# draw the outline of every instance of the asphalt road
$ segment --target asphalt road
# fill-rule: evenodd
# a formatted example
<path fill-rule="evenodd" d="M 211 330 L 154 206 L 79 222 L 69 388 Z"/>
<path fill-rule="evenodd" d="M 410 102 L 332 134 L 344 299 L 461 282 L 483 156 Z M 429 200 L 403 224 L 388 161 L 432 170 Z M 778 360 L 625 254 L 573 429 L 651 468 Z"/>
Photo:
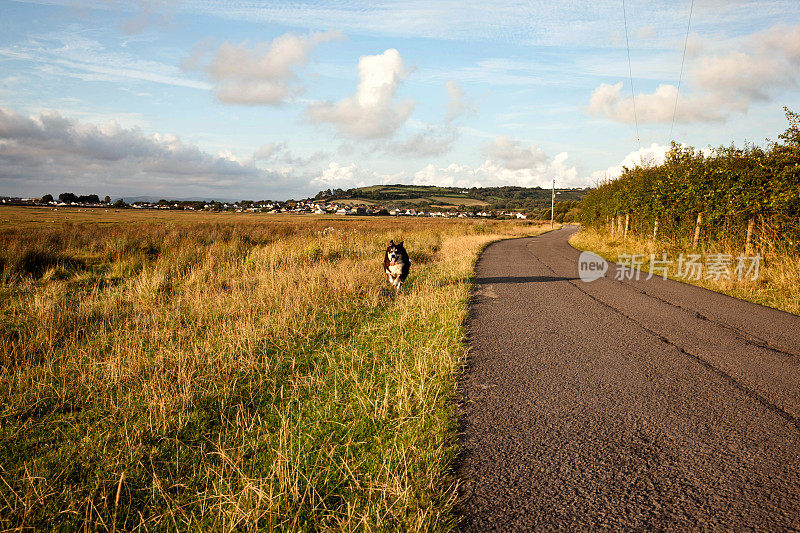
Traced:
<path fill-rule="evenodd" d="M 578 279 L 578 252 L 566 242 L 575 229 L 567 228 L 537 237 L 503 241 L 489 246 L 478 263 L 476 291 L 469 322 L 470 361 L 460 384 L 463 396 L 462 443 L 464 450 L 456 469 L 461 482 L 460 527 L 465 531 L 552 529 L 677 530 L 800 530 L 800 317 L 662 278 L 616 281 L 613 268 L 602 278 L 588 284 Z"/>

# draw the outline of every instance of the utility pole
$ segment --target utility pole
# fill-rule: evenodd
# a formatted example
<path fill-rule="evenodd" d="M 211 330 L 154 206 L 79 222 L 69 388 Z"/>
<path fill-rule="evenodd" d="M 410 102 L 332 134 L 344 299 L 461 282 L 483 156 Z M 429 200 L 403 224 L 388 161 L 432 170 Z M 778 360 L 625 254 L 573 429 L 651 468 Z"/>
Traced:
<path fill-rule="evenodd" d="M 555 192 L 555 179 L 553 179 L 552 191 L 551 204 L 551 230 L 554 226 L 554 214 Z"/>

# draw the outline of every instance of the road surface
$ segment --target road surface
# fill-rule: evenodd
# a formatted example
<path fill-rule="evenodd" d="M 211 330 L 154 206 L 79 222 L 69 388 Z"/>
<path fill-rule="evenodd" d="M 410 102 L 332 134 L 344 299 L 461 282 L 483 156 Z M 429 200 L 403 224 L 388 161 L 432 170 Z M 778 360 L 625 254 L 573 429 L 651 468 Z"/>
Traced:
<path fill-rule="evenodd" d="M 460 383 L 464 410 L 460 440 L 464 449 L 457 466 L 462 502 L 458 507 L 463 531 L 582 529 L 633 529 L 800 530 L 800 318 L 678 282 L 659 279 L 615 281 L 613 268 L 602 278 L 588 284 L 578 279 L 578 252 L 566 242 L 575 229 L 566 228 L 537 237 L 498 242 L 486 249 L 477 266 L 476 292 L 469 321 L 470 360 Z"/>

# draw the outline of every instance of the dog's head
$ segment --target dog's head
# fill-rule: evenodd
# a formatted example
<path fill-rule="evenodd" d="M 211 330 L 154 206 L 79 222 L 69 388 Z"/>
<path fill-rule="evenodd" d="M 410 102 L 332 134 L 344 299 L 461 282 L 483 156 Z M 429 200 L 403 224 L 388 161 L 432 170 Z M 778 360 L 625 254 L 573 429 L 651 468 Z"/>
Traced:
<path fill-rule="evenodd" d="M 403 245 L 404 241 L 399 242 L 401 243 L 396 243 L 392 240 L 386 250 L 386 256 L 389 261 L 390 265 L 393 265 L 400 261 L 402 258 L 406 256 L 406 252 Z"/>

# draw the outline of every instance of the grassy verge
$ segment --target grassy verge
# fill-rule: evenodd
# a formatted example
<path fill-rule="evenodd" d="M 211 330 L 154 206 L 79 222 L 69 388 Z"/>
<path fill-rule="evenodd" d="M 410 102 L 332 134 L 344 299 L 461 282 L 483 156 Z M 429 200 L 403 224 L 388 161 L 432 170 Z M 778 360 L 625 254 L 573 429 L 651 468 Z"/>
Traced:
<path fill-rule="evenodd" d="M 5 210 L 0 263 L 0 528 L 132 530 L 136 529 L 441 530 L 452 527 L 451 504 L 456 494 L 446 475 L 455 453 L 453 387 L 464 353 L 462 325 L 467 309 L 474 262 L 482 247 L 496 239 L 542 232 L 542 227 L 510 222 L 395 219 L 325 219 L 306 217 L 168 217 L 156 224 L 118 214 L 101 224 L 91 217 L 60 226 L 14 225 L 14 212 Z M 411 278 L 399 296 L 389 290 L 381 268 L 382 251 L 389 239 L 405 240 L 414 262 Z"/>
<path fill-rule="evenodd" d="M 611 261 L 617 261 L 620 255 L 643 254 L 644 258 L 642 269 L 649 272 L 651 268 L 650 259 L 651 253 L 658 261 L 664 253 L 674 261 L 669 267 L 669 277 L 745 300 L 772 307 L 796 314 L 800 314 L 800 256 L 761 252 L 763 256 L 757 279 L 753 280 L 747 278 L 740 280 L 732 271 L 736 264 L 736 259 L 744 251 L 717 244 L 707 244 L 700 250 L 694 251 L 686 244 L 657 241 L 630 236 L 625 240 L 606 231 L 590 228 L 584 228 L 570 238 L 570 243 L 575 247 L 582 250 L 589 250 Z M 696 253 L 707 257 L 711 254 L 729 254 L 732 258 L 731 271 L 727 277 L 722 276 L 718 279 L 703 275 L 697 280 L 678 275 L 678 265 L 676 259 L 681 253 L 685 254 Z M 657 274 L 662 275 L 660 269 Z"/>

